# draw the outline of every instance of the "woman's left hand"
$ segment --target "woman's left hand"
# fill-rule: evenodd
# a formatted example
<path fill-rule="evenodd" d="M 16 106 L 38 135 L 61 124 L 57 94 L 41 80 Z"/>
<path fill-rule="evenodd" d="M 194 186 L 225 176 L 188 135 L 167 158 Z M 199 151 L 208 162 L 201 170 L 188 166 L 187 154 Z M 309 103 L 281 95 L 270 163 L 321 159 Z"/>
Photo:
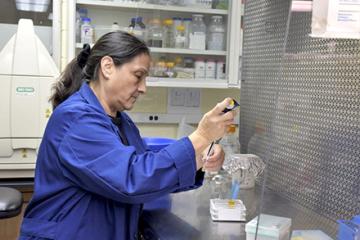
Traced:
<path fill-rule="evenodd" d="M 217 171 L 222 167 L 224 160 L 225 154 L 221 146 L 217 144 L 216 143 L 213 147 L 213 153 L 207 160 L 204 164 L 203 167 L 206 171 L 216 172 Z M 207 157 L 206 154 L 208 150 L 207 148 L 203 155 L 202 159 L 205 161 Z"/>

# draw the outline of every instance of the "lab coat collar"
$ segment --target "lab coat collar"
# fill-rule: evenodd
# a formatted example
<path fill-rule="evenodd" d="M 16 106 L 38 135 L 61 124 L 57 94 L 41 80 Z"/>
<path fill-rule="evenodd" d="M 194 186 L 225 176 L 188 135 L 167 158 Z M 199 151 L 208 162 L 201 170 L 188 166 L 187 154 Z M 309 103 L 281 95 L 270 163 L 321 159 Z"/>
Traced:
<path fill-rule="evenodd" d="M 87 81 L 84 81 L 79 91 L 81 95 L 89 104 L 93 106 L 98 110 L 104 114 L 106 115 L 106 113 L 104 109 L 100 103 L 98 99 L 91 88 L 90 87 Z"/>

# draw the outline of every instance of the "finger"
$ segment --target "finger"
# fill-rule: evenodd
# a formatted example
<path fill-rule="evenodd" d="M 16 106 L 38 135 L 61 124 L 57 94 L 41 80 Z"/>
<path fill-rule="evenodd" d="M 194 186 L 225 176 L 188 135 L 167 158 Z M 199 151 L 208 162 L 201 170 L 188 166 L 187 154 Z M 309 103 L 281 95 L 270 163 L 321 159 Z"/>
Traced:
<path fill-rule="evenodd" d="M 230 101 L 234 101 L 230 98 L 225 98 L 222 102 L 218 103 L 211 111 L 213 114 L 217 115 L 221 114 L 224 109 L 232 102 Z"/>

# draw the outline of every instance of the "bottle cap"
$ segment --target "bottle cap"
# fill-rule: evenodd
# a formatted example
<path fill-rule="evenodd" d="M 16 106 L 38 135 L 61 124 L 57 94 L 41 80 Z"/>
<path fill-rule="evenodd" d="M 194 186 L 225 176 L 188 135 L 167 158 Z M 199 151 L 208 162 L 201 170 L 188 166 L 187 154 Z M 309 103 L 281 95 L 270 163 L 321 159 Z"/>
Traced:
<path fill-rule="evenodd" d="M 173 20 L 171 19 L 165 19 L 164 21 L 163 19 L 163 24 L 165 25 L 169 25 L 168 26 L 173 24 Z"/>
<path fill-rule="evenodd" d="M 182 25 L 179 25 L 175 28 L 179 31 L 184 31 L 185 29 L 186 28 Z"/>
<path fill-rule="evenodd" d="M 91 22 L 91 18 L 85 18 L 87 17 L 81 19 L 83 20 L 81 21 L 86 22 Z"/>
<path fill-rule="evenodd" d="M 168 68 L 173 68 L 175 66 L 174 62 L 167 62 L 166 65 Z"/>
<path fill-rule="evenodd" d="M 236 125 L 234 124 L 232 124 L 228 126 L 227 129 L 227 133 L 235 133 L 236 129 Z"/>

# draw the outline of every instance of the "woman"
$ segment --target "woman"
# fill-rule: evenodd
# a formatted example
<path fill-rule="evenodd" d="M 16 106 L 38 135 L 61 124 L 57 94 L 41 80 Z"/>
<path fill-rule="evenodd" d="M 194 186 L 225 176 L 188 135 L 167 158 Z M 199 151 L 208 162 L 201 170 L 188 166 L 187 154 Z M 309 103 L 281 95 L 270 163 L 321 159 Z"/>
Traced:
<path fill-rule="evenodd" d="M 142 204 L 169 193 L 195 188 L 201 185 L 204 176 L 199 169 L 203 167 L 202 154 L 212 141 L 223 136 L 226 126 L 233 122 L 234 113 L 221 114 L 231 99 L 226 99 L 203 117 L 197 129 L 188 137 L 179 140 L 158 152 L 147 151 L 136 126 L 124 111 L 132 108 L 138 97 L 146 92 L 145 79 L 149 72 L 150 60 L 149 50 L 144 43 L 133 36 L 123 32 L 112 32 L 101 37 L 90 51 L 90 46 L 85 46 L 76 58 L 70 63 L 62 74 L 51 99 L 54 109 L 45 131 L 40 148 L 36 165 L 34 195 L 27 208 L 23 220 L 20 239 L 136 239 L 138 234 L 138 223 Z M 223 151 L 217 146 L 213 155 L 203 166 L 212 171 L 219 169 L 223 161 Z"/>

